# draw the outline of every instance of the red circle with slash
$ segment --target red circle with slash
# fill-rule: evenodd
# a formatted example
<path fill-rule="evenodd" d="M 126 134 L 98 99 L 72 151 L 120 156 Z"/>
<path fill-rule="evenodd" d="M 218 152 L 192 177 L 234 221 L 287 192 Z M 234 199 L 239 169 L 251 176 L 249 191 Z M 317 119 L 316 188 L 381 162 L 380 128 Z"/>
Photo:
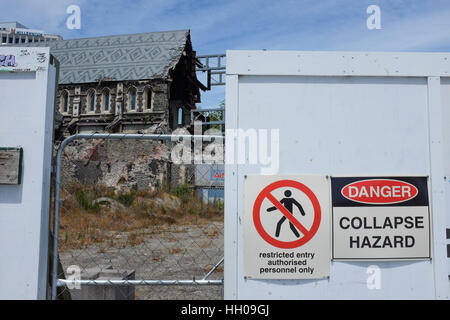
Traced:
<path fill-rule="evenodd" d="M 291 249 L 299 247 L 311 240 L 316 233 L 320 225 L 321 219 L 321 208 L 318 200 L 314 193 L 308 187 L 301 183 L 293 180 L 280 180 L 270 184 L 261 191 L 255 201 L 253 208 L 253 220 L 257 231 L 264 240 L 273 246 L 284 249 Z M 303 235 L 301 238 L 293 241 L 281 241 L 274 238 L 267 233 L 262 226 L 260 214 L 261 214 L 261 208 L 262 202 L 267 198 Z M 295 188 L 306 195 L 312 203 L 314 211 L 314 218 L 312 226 L 309 230 L 304 227 L 271 193 L 271 192 L 279 188 L 283 188 L 286 187 Z"/>

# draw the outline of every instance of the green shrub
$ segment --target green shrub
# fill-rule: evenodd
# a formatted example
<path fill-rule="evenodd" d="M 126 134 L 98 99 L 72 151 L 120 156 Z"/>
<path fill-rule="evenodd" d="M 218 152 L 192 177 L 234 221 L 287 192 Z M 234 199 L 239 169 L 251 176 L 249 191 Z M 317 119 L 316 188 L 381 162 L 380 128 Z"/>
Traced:
<path fill-rule="evenodd" d="M 125 192 L 119 193 L 118 197 L 117 195 L 117 200 L 124 205 L 128 207 L 132 205 L 136 196 L 136 193 L 133 191 L 128 191 L 130 192 Z"/>
<path fill-rule="evenodd" d="M 90 212 L 97 213 L 100 211 L 100 207 L 99 203 L 93 204 L 93 201 L 98 197 L 96 193 L 93 190 L 89 189 L 80 189 L 75 191 L 75 197 L 80 207 L 86 211 Z"/>
<path fill-rule="evenodd" d="M 224 201 L 220 199 L 217 199 L 214 203 L 214 204 L 218 209 L 223 210 L 224 208 Z"/>
<path fill-rule="evenodd" d="M 181 199 L 186 199 L 192 195 L 192 191 L 188 184 L 181 184 L 172 190 L 172 194 L 176 196 Z"/>

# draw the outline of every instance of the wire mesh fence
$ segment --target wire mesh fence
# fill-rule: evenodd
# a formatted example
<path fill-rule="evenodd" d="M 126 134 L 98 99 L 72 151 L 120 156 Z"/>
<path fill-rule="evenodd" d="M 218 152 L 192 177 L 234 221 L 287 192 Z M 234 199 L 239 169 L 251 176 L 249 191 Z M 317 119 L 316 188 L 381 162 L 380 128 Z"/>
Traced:
<path fill-rule="evenodd" d="M 193 147 L 194 143 L 200 146 L 200 153 L 207 149 L 217 154 L 223 153 L 223 138 L 219 136 L 213 137 L 180 135 L 126 134 L 78 134 L 67 139 L 59 146 L 56 162 L 54 221 L 54 252 L 52 270 L 52 299 L 223 299 L 223 164 L 201 162 Z"/>

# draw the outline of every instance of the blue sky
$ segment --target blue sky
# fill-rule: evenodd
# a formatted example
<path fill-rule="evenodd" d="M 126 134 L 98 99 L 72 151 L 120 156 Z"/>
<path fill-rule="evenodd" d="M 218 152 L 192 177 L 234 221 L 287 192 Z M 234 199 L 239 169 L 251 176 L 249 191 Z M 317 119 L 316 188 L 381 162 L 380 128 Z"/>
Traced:
<path fill-rule="evenodd" d="M 450 51 L 450 0 L 224 0 L 220 1 L 192 0 L 187 1 L 171 0 L 0 0 L 0 21 L 18 21 L 31 28 L 44 30 L 49 33 L 59 34 L 66 39 L 107 35 L 183 29 L 190 29 L 194 48 L 199 55 L 204 54 L 224 53 L 229 49 L 318 50 L 365 51 Z M 68 30 L 65 25 L 68 15 L 65 9 L 73 3 L 81 7 L 81 30 Z M 369 30 L 366 25 L 366 21 L 369 16 L 366 11 L 367 7 L 374 4 L 381 8 L 381 30 Z M 203 94 L 201 107 L 216 106 L 224 99 L 224 87 L 215 87 L 213 91 Z"/>

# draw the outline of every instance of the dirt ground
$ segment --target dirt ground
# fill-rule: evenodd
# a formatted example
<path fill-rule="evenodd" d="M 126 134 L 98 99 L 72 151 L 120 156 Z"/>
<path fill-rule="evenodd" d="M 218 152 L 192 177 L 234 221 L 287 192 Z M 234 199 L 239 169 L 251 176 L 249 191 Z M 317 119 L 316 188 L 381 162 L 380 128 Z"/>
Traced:
<path fill-rule="evenodd" d="M 77 265 L 81 268 L 82 272 L 90 268 L 97 268 L 104 269 L 109 267 L 118 270 L 135 271 L 135 279 L 156 280 L 183 280 L 202 279 L 207 272 L 223 257 L 223 222 L 212 222 L 201 225 L 196 224 L 188 225 L 163 225 L 139 230 L 141 240 L 135 245 L 126 232 L 110 234 L 110 242 L 91 245 L 85 249 L 67 250 L 60 252 L 60 258 L 65 271 L 70 265 Z M 195 285 L 191 286 L 136 286 L 134 296 L 136 300 L 161 299 L 194 299 L 212 299 L 216 300 L 223 299 L 223 286 L 219 285 L 207 286 Z M 223 263 L 213 272 L 208 279 L 223 279 Z M 83 286 L 81 290 L 86 290 L 87 286 Z"/>

